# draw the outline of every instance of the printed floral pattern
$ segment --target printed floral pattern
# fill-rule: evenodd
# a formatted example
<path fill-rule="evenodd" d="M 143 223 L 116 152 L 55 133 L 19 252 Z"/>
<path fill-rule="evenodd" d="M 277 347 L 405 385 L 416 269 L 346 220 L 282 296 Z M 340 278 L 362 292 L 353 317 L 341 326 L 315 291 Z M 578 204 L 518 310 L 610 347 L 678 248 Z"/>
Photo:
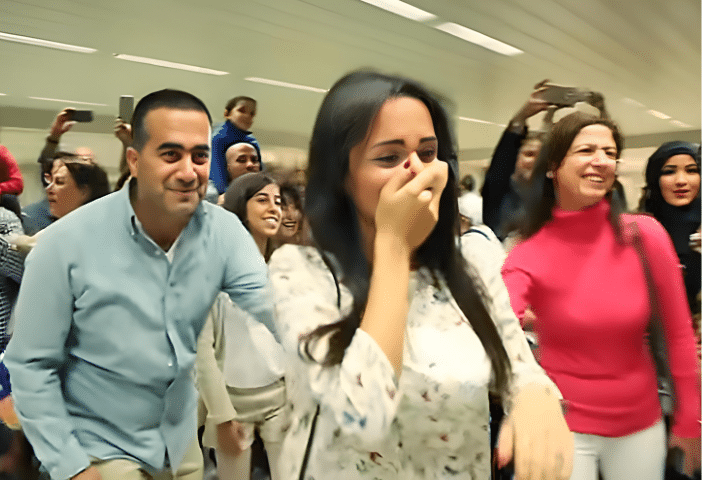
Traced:
<path fill-rule="evenodd" d="M 357 330 L 340 366 L 326 367 L 303 360 L 298 353 L 298 338 L 320 325 L 331 323 L 350 310 L 351 294 L 341 286 L 341 312 L 337 307 L 337 293 L 333 277 L 314 248 L 287 245 L 275 252 L 269 266 L 276 295 L 278 326 L 288 358 L 286 376 L 292 409 L 292 425 L 284 443 L 280 467 L 284 479 L 297 479 L 317 403 L 320 409 L 305 478 L 409 480 L 449 478 L 460 479 L 489 479 L 490 473 L 488 390 L 491 378 L 490 363 L 478 338 L 456 304 L 443 280 L 425 268 L 413 272 L 410 283 L 410 310 L 407 321 L 403 369 L 398 381 L 389 362 L 376 342 L 362 330 Z M 502 256 L 484 253 L 492 251 L 477 237 L 464 242 L 463 251 L 478 272 L 492 301 L 490 308 L 511 359 L 514 373 L 510 397 L 524 384 L 535 381 L 553 386 L 533 358 L 517 320 L 509 307 L 508 296 L 500 275 Z M 324 344 L 311 347 L 316 359 L 323 356 Z"/>

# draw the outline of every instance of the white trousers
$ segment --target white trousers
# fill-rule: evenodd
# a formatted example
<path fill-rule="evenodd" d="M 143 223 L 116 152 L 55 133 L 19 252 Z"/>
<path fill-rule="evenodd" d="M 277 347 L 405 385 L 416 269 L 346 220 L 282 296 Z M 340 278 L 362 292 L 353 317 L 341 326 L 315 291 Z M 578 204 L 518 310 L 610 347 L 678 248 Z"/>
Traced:
<path fill-rule="evenodd" d="M 601 471 L 604 480 L 621 480 L 625 479 L 648 480 L 660 480 L 664 478 L 665 459 L 667 448 L 667 443 L 664 422 L 661 420 L 648 429 L 623 437 L 603 437 L 597 435 L 574 433 L 574 445 L 575 446 L 573 472 L 569 480 L 598 480 L 598 470 Z"/>

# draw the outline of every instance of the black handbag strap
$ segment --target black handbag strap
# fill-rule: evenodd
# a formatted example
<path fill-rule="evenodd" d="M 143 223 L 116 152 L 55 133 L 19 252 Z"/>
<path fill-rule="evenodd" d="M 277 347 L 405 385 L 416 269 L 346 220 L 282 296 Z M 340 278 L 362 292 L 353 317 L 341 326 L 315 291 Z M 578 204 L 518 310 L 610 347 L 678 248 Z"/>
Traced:
<path fill-rule="evenodd" d="M 320 405 L 317 404 L 313 418 L 312 418 L 309 437 L 307 443 L 303 457 L 299 476 L 299 480 L 304 480 L 304 476 L 306 472 L 307 467 L 311 451 L 312 443 L 316 428 L 317 421 L 320 411 Z M 331 262 L 327 255 L 320 250 L 321 257 L 325 264 L 328 268 L 334 280 L 337 294 L 337 307 L 341 309 L 341 293 L 338 279 Z"/>
<path fill-rule="evenodd" d="M 651 352 L 655 365 L 658 378 L 663 380 L 667 383 L 674 405 L 675 399 L 674 388 L 670 371 L 667 360 L 667 348 L 662 323 L 657 292 L 638 224 L 634 221 L 629 223 L 628 225 L 632 233 L 632 243 L 639 257 L 643 269 L 647 287 L 651 312 L 651 316 L 648 327 L 648 339 Z"/>
<path fill-rule="evenodd" d="M 304 477 L 309 459 L 313 439 L 320 410 L 319 404 L 317 404 L 315 412 L 311 424 L 310 433 L 304 454 L 300 471 L 299 480 L 304 480 Z"/>

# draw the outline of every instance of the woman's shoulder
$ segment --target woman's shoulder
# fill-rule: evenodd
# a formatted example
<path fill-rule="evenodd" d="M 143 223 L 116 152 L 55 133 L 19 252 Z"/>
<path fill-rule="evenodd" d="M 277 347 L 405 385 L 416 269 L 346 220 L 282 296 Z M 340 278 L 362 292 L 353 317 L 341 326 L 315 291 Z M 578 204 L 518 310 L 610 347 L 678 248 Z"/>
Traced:
<path fill-rule="evenodd" d="M 652 215 L 645 213 L 627 213 L 621 215 L 621 222 L 625 235 L 638 231 L 644 239 L 651 241 L 670 241 L 668 232 L 662 224 Z"/>
<path fill-rule="evenodd" d="M 268 264 L 271 274 L 275 273 L 290 272 L 299 272 L 302 270 L 310 271 L 311 270 L 329 270 L 325 264 L 320 253 L 315 247 L 292 244 L 285 244 L 275 250 L 271 256 Z"/>

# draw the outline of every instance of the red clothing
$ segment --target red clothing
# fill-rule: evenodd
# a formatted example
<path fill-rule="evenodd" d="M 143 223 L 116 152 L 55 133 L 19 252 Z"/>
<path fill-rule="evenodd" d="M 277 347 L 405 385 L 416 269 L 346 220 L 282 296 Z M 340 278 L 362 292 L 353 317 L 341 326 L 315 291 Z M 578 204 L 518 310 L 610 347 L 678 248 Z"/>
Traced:
<path fill-rule="evenodd" d="M 1 145 L 0 146 L 0 194 L 14 194 L 18 195 L 22 193 L 23 189 L 23 180 L 20 169 L 15 159 L 7 148 Z"/>
<path fill-rule="evenodd" d="M 553 218 L 534 235 L 512 249 L 501 271 L 515 312 L 520 319 L 529 304 L 536 315 L 535 329 L 539 339 L 542 366 L 559 388 L 567 404 L 566 419 L 571 431 L 610 437 L 624 436 L 650 427 L 661 417 L 655 369 L 645 338 L 645 331 L 650 318 L 650 307 L 645 276 L 638 254 L 632 244 L 620 244 L 608 219 L 609 203 L 604 200 L 582 211 L 564 211 L 554 207 Z M 637 222 L 657 290 L 668 350 L 668 358 L 676 393 L 673 433 L 681 437 L 700 437 L 700 380 L 691 317 L 675 250 L 666 231 L 652 216 L 622 215 L 622 223 Z"/>

